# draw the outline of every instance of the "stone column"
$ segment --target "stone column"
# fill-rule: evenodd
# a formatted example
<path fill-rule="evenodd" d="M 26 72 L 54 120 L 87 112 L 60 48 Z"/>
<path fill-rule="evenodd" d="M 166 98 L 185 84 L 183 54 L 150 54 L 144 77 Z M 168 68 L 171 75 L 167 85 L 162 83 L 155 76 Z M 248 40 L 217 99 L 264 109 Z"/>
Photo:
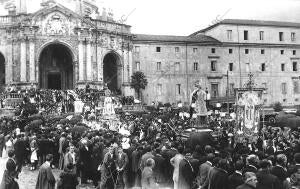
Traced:
<path fill-rule="evenodd" d="M 128 52 L 129 51 L 125 50 L 123 55 L 123 59 L 122 66 L 123 67 L 122 70 L 123 74 L 122 72 L 122 77 L 123 81 L 122 82 L 123 84 L 128 82 L 128 73 L 127 69 L 128 61 Z"/>
<path fill-rule="evenodd" d="M 84 69 L 83 54 L 83 41 L 81 40 L 79 40 L 78 49 L 78 63 L 79 71 L 78 69 L 79 77 L 79 81 L 83 81 L 84 79 Z"/>
<path fill-rule="evenodd" d="M 98 43 L 97 48 L 97 68 L 98 72 L 97 70 L 98 74 L 97 77 L 97 81 L 102 82 L 103 80 L 103 71 L 102 56 L 102 52 L 101 45 L 100 47 Z"/>
<path fill-rule="evenodd" d="M 128 72 L 128 82 L 131 82 L 131 77 L 133 73 L 133 69 L 132 65 L 133 63 L 132 52 L 129 48 L 128 55 L 128 64 L 129 70 L 127 70 Z"/>
<path fill-rule="evenodd" d="M 23 39 L 21 40 L 20 51 L 20 81 L 22 82 L 26 82 L 26 43 L 25 39 Z"/>
<path fill-rule="evenodd" d="M 93 79 L 93 71 L 92 67 L 91 52 L 91 42 L 89 41 L 87 41 L 86 48 L 86 71 L 87 79 L 88 81 L 92 81 Z"/>
<path fill-rule="evenodd" d="M 32 83 L 36 82 L 35 67 L 36 67 L 35 62 L 35 44 L 33 39 L 30 39 L 29 44 L 29 66 L 30 72 L 29 76 L 30 74 L 30 79 L 29 79 L 31 83 Z"/>
<path fill-rule="evenodd" d="M 12 78 L 13 76 L 13 44 L 14 42 L 11 38 L 8 43 L 8 45 L 6 49 L 6 53 L 7 55 L 6 59 L 7 59 L 5 70 L 5 75 L 6 79 L 5 77 L 6 84 L 11 84 L 13 80 Z"/>

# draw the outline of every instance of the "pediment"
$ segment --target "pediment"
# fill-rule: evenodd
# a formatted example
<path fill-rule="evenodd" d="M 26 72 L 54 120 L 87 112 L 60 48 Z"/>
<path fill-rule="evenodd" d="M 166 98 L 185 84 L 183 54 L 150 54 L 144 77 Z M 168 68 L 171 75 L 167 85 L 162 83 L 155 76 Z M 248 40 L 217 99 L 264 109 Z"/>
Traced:
<path fill-rule="evenodd" d="M 74 28 L 80 27 L 89 28 L 93 28 L 95 27 L 93 23 L 89 20 L 85 18 L 71 10 L 61 5 L 57 4 L 51 7 L 44 8 L 30 15 L 29 19 L 31 23 L 30 25 L 39 27 L 38 28 L 38 33 L 42 35 L 73 35 L 74 33 Z"/>

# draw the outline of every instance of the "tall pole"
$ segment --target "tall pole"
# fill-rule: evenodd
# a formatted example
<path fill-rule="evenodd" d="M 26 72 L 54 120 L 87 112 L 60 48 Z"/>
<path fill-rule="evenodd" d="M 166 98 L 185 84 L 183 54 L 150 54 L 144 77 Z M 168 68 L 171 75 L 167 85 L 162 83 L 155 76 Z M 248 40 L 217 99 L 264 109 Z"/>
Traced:
<path fill-rule="evenodd" d="M 230 114 L 229 109 L 229 72 L 227 69 L 227 108 L 228 116 Z"/>

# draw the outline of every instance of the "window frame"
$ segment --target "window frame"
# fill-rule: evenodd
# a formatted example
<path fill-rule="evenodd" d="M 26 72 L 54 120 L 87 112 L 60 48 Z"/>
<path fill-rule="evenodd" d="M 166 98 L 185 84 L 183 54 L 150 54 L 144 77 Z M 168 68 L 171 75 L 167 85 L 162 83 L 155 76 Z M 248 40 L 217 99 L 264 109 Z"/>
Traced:
<path fill-rule="evenodd" d="M 279 32 L 279 41 L 284 41 L 284 32 Z"/>
<path fill-rule="evenodd" d="M 244 33 L 243 39 L 245 40 L 249 40 L 249 31 L 248 30 L 244 30 L 243 35 Z"/>
<path fill-rule="evenodd" d="M 156 52 L 161 52 L 161 47 L 160 46 L 156 46 Z"/>
<path fill-rule="evenodd" d="M 213 72 L 216 72 L 217 70 L 217 64 L 216 66 L 217 62 L 216 60 L 212 60 L 211 63 L 211 67 L 210 65 L 211 69 L 209 69 Z"/>
<path fill-rule="evenodd" d="M 136 71 L 140 71 L 140 61 L 136 61 L 135 64 Z"/>
<path fill-rule="evenodd" d="M 156 71 L 161 71 L 162 63 L 160 62 L 156 62 Z"/>
<path fill-rule="evenodd" d="M 198 71 L 198 65 L 199 67 L 198 62 L 194 62 L 193 66 L 193 70 L 196 71 Z M 196 68 L 196 69 L 195 70 L 195 68 Z"/>
<path fill-rule="evenodd" d="M 232 30 L 227 30 L 227 40 L 232 41 Z"/>
<path fill-rule="evenodd" d="M 259 31 L 259 37 L 260 41 L 263 41 L 264 39 L 264 31 Z"/>
<path fill-rule="evenodd" d="M 294 61 L 292 63 L 292 70 L 293 72 L 297 72 L 298 70 L 298 62 Z"/>
<path fill-rule="evenodd" d="M 261 71 L 264 72 L 266 71 L 266 64 L 265 63 L 261 63 Z"/>

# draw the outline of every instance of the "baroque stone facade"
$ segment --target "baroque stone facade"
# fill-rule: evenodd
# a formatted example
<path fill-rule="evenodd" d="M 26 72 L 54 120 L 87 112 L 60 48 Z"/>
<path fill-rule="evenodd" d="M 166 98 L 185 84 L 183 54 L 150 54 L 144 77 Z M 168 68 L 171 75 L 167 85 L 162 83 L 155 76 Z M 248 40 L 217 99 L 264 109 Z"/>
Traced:
<path fill-rule="evenodd" d="M 84 88 L 88 83 L 91 87 L 100 89 L 107 85 L 112 91 L 121 91 L 123 95 L 134 95 L 134 91 L 130 87 L 130 82 L 133 71 L 144 71 L 148 81 L 148 86 L 142 92 L 142 101 L 148 104 L 152 102 L 173 103 L 181 102 L 189 103 L 195 82 L 199 81 L 202 87 L 207 93 L 207 97 L 211 103 L 234 103 L 234 88 L 243 87 L 247 81 L 249 72 L 254 74 L 256 87 L 265 88 L 263 95 L 264 105 L 269 106 L 276 102 L 280 102 L 286 106 L 300 105 L 299 67 L 300 53 L 300 23 L 241 20 L 224 20 L 204 29 L 187 36 L 145 35 L 131 33 L 131 26 L 114 21 L 104 8 L 101 16 L 92 19 L 90 14 L 97 13 L 97 7 L 84 0 L 76 0 L 75 12 L 51 0 L 43 0 L 41 9 L 34 13 L 26 14 L 26 7 L 19 7 L 16 13 L 13 8 L 8 16 L 0 16 L 0 88 L 15 85 L 21 88 L 32 87 L 56 89 Z M 78 3 L 85 2 L 84 6 Z M 24 2 L 18 4 L 25 6 Z"/>
<path fill-rule="evenodd" d="M 32 87 L 63 89 L 82 88 L 88 84 L 93 88 L 101 89 L 106 85 L 112 90 L 120 90 L 127 95 L 131 95 L 131 90 L 129 84 L 131 72 L 129 68 L 132 61 L 132 40 L 131 27 L 127 25 L 111 21 L 107 19 L 94 19 L 75 12 L 57 3 L 48 4 L 38 11 L 31 14 L 19 14 L 3 16 L 0 17 L 0 50 L 1 54 L 4 58 L 5 70 L 5 83 L 7 87 L 14 85 L 21 88 Z M 111 74 L 103 74 L 108 72 Z"/>

